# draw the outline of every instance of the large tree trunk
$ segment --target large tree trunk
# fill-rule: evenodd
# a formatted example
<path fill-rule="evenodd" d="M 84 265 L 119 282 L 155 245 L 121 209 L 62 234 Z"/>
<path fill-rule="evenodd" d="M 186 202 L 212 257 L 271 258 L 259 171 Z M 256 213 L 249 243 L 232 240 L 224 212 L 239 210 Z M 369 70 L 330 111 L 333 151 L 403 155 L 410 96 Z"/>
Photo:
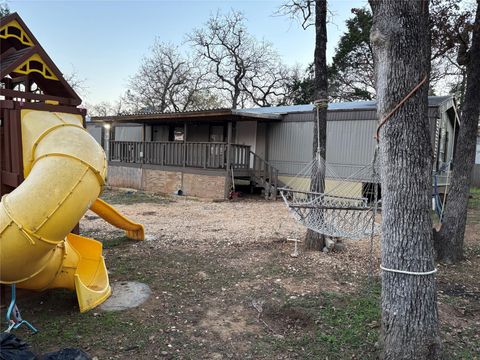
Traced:
<path fill-rule="evenodd" d="M 382 239 L 381 260 L 384 268 L 414 272 L 428 272 L 435 268 L 433 248 L 432 223 L 430 211 L 432 186 L 432 151 L 430 143 L 428 112 L 428 82 L 425 82 L 389 119 L 380 130 L 380 151 L 382 190 Z M 428 1 L 412 1 L 370 0 L 374 16 L 371 39 L 374 48 L 378 102 L 377 109 L 378 118 L 383 119 L 430 71 L 430 46 L 428 26 Z M 383 359 L 438 359 L 440 355 L 440 346 L 436 297 L 436 283 L 434 275 L 419 275 L 405 274 L 384 270 L 382 276 L 382 331 L 380 341 Z"/>
<path fill-rule="evenodd" d="M 326 138 L 327 116 L 328 92 L 327 69 L 326 56 L 327 34 L 326 22 L 327 12 L 327 4 L 326 0 L 317 0 L 315 3 L 315 43 L 314 66 L 315 70 L 314 87 L 314 96 L 319 106 L 314 127 L 313 142 L 313 155 L 316 156 L 318 148 L 320 151 L 320 155 L 322 159 L 326 159 Z M 325 242 L 324 236 L 309 229 L 305 238 L 305 249 L 310 250 L 322 250 Z M 320 192 L 324 192 L 324 181 L 325 175 L 323 166 L 323 171 L 318 172 L 316 167 L 312 168 L 311 191 Z"/>
<path fill-rule="evenodd" d="M 435 245 L 438 260 L 447 263 L 456 263 L 463 259 L 463 248 L 467 214 L 467 210 L 471 176 L 475 160 L 475 154 L 476 140 L 480 110 L 480 0 L 477 6 L 475 25 L 473 32 L 472 44 L 469 53 L 467 65 L 467 85 L 461 115 L 461 124 L 459 130 L 453 164 L 452 181 L 449 191 L 442 225 L 438 233 L 434 230 Z"/>

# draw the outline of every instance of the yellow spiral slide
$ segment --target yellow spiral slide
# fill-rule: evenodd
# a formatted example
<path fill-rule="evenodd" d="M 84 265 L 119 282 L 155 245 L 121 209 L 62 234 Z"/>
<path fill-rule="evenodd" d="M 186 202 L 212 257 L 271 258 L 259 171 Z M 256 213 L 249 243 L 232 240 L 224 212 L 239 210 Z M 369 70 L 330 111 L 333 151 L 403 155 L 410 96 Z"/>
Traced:
<path fill-rule="evenodd" d="M 95 240 L 69 233 L 89 208 L 93 207 L 100 216 L 119 227 L 127 230 L 127 235 L 138 240 L 143 240 L 143 226 L 132 222 L 122 216 L 107 204 L 97 200 L 105 183 L 107 168 L 105 153 L 101 147 L 82 126 L 82 117 L 79 115 L 31 110 L 21 110 L 22 144 L 25 180 L 18 188 L 3 197 L 0 204 L 0 284 L 17 284 L 17 287 L 39 291 L 51 288 L 65 288 L 76 291 L 81 313 L 91 309 L 103 302 L 111 293 L 107 272 L 102 254 L 102 244 Z"/>

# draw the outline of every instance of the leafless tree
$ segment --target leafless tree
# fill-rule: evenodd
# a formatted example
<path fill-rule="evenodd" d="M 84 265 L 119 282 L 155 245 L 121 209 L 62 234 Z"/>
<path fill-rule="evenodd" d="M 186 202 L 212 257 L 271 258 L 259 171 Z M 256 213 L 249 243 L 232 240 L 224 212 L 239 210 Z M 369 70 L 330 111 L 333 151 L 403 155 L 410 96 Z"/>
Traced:
<path fill-rule="evenodd" d="M 234 108 L 251 103 L 261 106 L 267 106 L 281 103 L 286 94 L 288 73 L 287 68 L 281 64 L 278 55 L 269 42 L 256 40 L 247 30 L 245 24 L 245 18 L 241 12 L 233 11 L 225 15 L 218 13 L 210 18 L 202 28 L 195 29 L 192 33 L 188 35 L 188 40 L 196 50 L 197 54 L 210 74 L 209 78 L 213 87 L 227 100 L 230 106 Z"/>
<path fill-rule="evenodd" d="M 89 116 L 104 116 L 121 115 L 125 113 L 128 113 L 128 109 L 125 108 L 125 104 L 122 97 L 113 103 L 105 101 L 100 102 L 96 104 L 92 104 L 86 103 L 84 105 L 88 112 Z"/>
<path fill-rule="evenodd" d="M 10 9 L 7 2 L 6 1 L 2 1 L 1 3 L 0 1 L 0 18 L 6 16 L 10 14 Z"/>
<path fill-rule="evenodd" d="M 201 99 L 209 98 L 205 82 L 206 72 L 199 67 L 194 59 L 181 53 L 179 48 L 173 44 L 163 43 L 157 40 L 152 48 L 151 54 L 143 59 L 138 72 L 130 79 L 129 88 L 125 96 L 125 100 L 134 111 L 146 110 L 162 112 L 191 110 L 204 106 L 198 103 Z"/>
<path fill-rule="evenodd" d="M 313 14 L 315 13 L 315 0 L 289 0 L 282 4 L 276 13 L 279 15 L 287 16 L 294 20 L 299 20 L 303 29 L 307 29 L 308 27 L 313 26 L 315 22 Z"/>
<path fill-rule="evenodd" d="M 275 105 L 284 105 L 288 100 L 289 86 L 295 73 L 294 70 L 287 67 L 279 63 L 279 66 L 270 65 L 261 73 L 256 74 L 248 79 L 249 85 L 245 89 L 253 103 L 258 106 L 263 107 Z"/>
<path fill-rule="evenodd" d="M 86 83 L 87 79 L 80 77 L 77 71 L 73 65 L 72 64 L 71 71 L 63 74 L 64 79 L 65 79 L 70 86 L 81 96 L 83 96 L 87 93 L 88 89 Z"/>

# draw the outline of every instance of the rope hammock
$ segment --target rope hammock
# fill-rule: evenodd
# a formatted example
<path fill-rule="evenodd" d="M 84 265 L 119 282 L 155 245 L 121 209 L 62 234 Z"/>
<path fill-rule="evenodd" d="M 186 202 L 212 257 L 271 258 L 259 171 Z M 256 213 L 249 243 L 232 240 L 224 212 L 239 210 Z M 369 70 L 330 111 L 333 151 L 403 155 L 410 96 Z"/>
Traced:
<path fill-rule="evenodd" d="M 326 236 L 347 238 L 357 240 L 370 236 L 379 231 L 379 226 L 374 222 L 379 203 L 378 198 L 379 179 L 377 165 L 377 146 L 375 150 L 371 165 L 361 166 L 351 165 L 331 166 L 320 155 L 320 151 L 318 147 L 315 158 L 299 173 L 295 176 L 283 187 L 279 189 L 281 195 L 292 216 L 308 229 Z M 319 117 L 319 108 L 328 106 L 326 100 L 321 100 L 315 103 L 317 112 L 317 121 Z M 317 123 L 317 132 L 319 127 Z"/>
<path fill-rule="evenodd" d="M 295 219 L 311 230 L 330 237 L 342 237 L 356 240 L 366 238 L 369 234 L 372 242 L 374 234 L 379 232 L 379 227 L 375 222 L 375 216 L 379 207 L 378 193 L 380 181 L 377 160 L 380 134 L 380 130 L 404 103 L 408 101 L 428 80 L 428 75 L 425 75 L 402 100 L 397 103 L 393 108 L 379 123 L 375 138 L 377 142 L 371 164 L 354 170 L 354 165 L 341 167 L 342 174 L 337 175 L 333 169 L 320 155 L 320 140 L 319 112 L 320 108 L 326 109 L 328 105 L 328 99 L 320 99 L 315 101 L 317 125 L 317 150 L 316 155 L 303 171 L 298 174 L 283 188 L 279 189 L 283 199 Z"/>
<path fill-rule="evenodd" d="M 375 164 L 365 166 L 357 169 L 345 168 L 342 172 L 352 172 L 347 176 L 340 176 L 335 172 L 333 167 L 328 165 L 324 159 L 317 154 L 316 158 L 309 163 L 303 170 L 289 181 L 285 187 L 279 189 L 281 196 L 294 218 L 308 229 L 327 236 L 347 238 L 355 240 L 362 239 L 371 235 L 372 230 L 377 233 L 379 228 L 374 222 L 379 202 L 378 195 L 379 178 L 376 174 Z M 317 187 L 322 191 L 311 191 Z"/>

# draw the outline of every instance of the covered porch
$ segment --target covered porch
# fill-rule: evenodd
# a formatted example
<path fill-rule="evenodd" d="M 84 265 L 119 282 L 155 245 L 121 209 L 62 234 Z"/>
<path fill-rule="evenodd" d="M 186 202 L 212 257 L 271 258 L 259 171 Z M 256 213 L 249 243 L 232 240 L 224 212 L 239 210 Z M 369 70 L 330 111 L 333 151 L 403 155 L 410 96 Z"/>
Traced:
<path fill-rule="evenodd" d="M 222 199 L 227 197 L 232 188 L 232 184 L 241 180 L 254 186 L 262 188 L 269 197 L 276 192 L 278 185 L 278 171 L 265 160 L 267 145 L 266 133 L 270 122 L 282 120 L 278 115 L 258 116 L 228 109 L 194 112 L 126 115 L 93 118 L 87 125 L 89 131 L 103 146 L 107 154 L 109 166 L 109 183 L 114 186 L 130 187 L 167 193 L 180 190 L 184 193 L 202 197 L 201 185 L 208 197 L 219 197 L 221 188 Z"/>
<path fill-rule="evenodd" d="M 112 163 L 145 164 L 169 167 L 189 167 L 201 169 L 224 170 L 231 168 L 238 171 L 243 169 L 240 173 L 245 174 L 252 164 L 250 158 L 252 153 L 250 145 L 231 144 L 224 142 L 190 142 L 168 141 L 117 141 L 113 140 L 109 142 L 108 160 Z"/>

